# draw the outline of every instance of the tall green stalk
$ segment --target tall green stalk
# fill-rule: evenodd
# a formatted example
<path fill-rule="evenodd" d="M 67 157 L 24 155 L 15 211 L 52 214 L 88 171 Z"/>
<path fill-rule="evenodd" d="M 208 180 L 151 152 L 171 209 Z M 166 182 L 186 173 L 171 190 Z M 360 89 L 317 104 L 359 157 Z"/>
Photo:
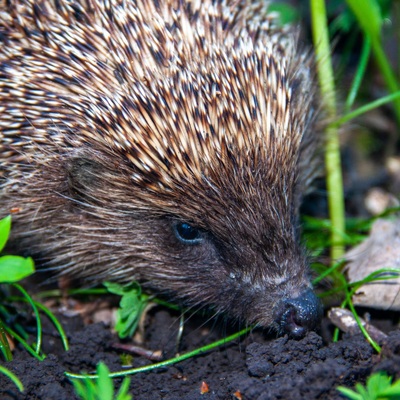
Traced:
<path fill-rule="evenodd" d="M 366 37 L 370 40 L 375 60 L 385 81 L 387 87 L 390 92 L 394 93 L 400 90 L 400 86 L 382 46 L 382 41 L 381 34 L 383 23 L 380 6 L 376 0 L 364 0 L 361 4 L 359 0 L 346 0 L 348 5 L 353 12 Z M 396 99 L 394 102 L 394 110 L 398 125 L 400 125 L 400 100 Z"/>
<path fill-rule="evenodd" d="M 340 146 L 338 132 L 336 128 L 332 126 L 328 126 L 326 130 L 326 141 L 325 158 L 326 176 L 328 195 L 328 201 L 330 218 L 332 222 L 331 237 L 331 258 L 333 263 L 340 259 L 344 255 L 343 237 L 345 230 L 344 205 L 343 187 L 340 154 Z M 321 93 L 328 119 L 332 121 L 336 118 L 337 112 L 335 93 L 335 87 L 333 69 L 330 55 L 331 53 L 327 23 L 326 9 L 324 0 L 310 0 L 312 20 L 312 29 L 317 65 L 317 70 Z"/>

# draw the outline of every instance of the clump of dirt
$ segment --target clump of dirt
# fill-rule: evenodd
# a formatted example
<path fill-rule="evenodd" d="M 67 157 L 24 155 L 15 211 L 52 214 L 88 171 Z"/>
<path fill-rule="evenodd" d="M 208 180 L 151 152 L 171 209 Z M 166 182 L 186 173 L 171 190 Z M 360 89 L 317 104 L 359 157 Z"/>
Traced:
<path fill-rule="evenodd" d="M 252 343 L 246 348 L 247 358 L 247 372 L 253 379 L 247 383 L 248 387 L 241 390 L 248 399 L 287 399 L 291 398 L 304 399 L 334 398 L 339 396 L 335 389 L 339 385 L 351 385 L 360 380 L 370 373 L 372 366 L 373 349 L 360 334 L 325 346 L 321 337 L 315 333 L 311 332 L 301 341 L 288 340 L 287 336 L 266 344 Z"/>
<path fill-rule="evenodd" d="M 286 337 L 275 338 L 256 331 L 244 339 L 174 366 L 132 376 L 130 391 L 135 399 L 151 400 L 236 399 L 264 400 L 271 399 L 338 399 L 341 395 L 335 390 L 338 385 L 354 386 L 356 382 L 363 382 L 374 371 L 383 369 L 396 377 L 400 377 L 400 330 L 390 333 L 382 346 L 382 355 L 377 355 L 361 335 L 346 336 L 337 343 L 326 343 L 318 333 L 311 332 L 301 341 L 290 340 Z M 21 379 L 26 390 L 22 395 L 5 376 L 0 375 L 0 396 L 1 400 L 22 399 L 75 399 L 73 388 L 63 371 L 79 372 L 94 372 L 97 362 L 104 361 L 112 371 L 121 370 L 121 352 L 113 345 L 119 341 L 102 323 L 85 326 L 80 318 L 68 318 L 60 316 L 70 341 L 70 350 L 65 352 L 53 327 L 45 324 L 43 343 L 47 358 L 42 362 L 37 361 L 22 349 L 17 348 L 14 353 L 14 361 L 4 364 Z M 163 350 L 165 356 L 169 357 L 177 351 L 184 352 L 218 339 L 225 335 L 219 331 L 210 323 L 206 324 L 194 318 L 187 323 L 180 347 L 176 346 L 177 316 L 173 312 L 157 309 L 150 313 L 145 332 L 143 347 L 154 350 Z M 134 356 L 132 367 L 146 365 L 152 362 L 142 357 Z M 201 382 L 206 382 L 209 388 L 208 393 L 201 394 Z M 117 387 L 121 380 L 116 380 Z"/>

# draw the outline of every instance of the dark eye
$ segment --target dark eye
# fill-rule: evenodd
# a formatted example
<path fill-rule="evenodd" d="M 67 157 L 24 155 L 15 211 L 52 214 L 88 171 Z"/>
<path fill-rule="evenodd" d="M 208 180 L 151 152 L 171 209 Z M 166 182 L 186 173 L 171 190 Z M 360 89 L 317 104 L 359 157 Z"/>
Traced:
<path fill-rule="evenodd" d="M 179 222 L 181 223 L 176 223 L 174 226 L 174 232 L 177 238 L 182 242 L 186 244 L 197 244 L 202 241 L 203 237 L 201 231 L 197 228 L 189 224 L 184 222 Z"/>

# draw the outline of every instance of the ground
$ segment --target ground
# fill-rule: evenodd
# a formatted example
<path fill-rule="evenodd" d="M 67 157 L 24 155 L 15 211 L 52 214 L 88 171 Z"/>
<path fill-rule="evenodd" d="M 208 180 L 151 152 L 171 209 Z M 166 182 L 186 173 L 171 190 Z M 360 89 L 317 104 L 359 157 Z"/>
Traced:
<path fill-rule="evenodd" d="M 320 333 L 311 332 L 304 339 L 297 341 L 256 330 L 243 339 L 171 367 L 132 376 L 130 390 L 134 399 L 147 400 L 166 399 L 170 400 L 223 399 L 265 400 L 270 399 L 341 399 L 336 389 L 338 385 L 353 386 L 357 382 L 363 382 L 372 372 L 382 369 L 400 379 L 400 331 L 392 331 L 382 344 L 383 350 L 381 356 L 376 353 L 361 335 L 345 336 L 336 343 L 328 342 L 333 328 L 325 318 Z M 54 327 L 45 323 L 43 343 L 47 357 L 44 362 L 39 362 L 18 347 L 14 353 L 14 361 L 7 363 L 7 367 L 19 376 L 26 389 L 22 395 L 5 376 L 0 375 L 0 396 L 1 400 L 22 399 L 76 399 L 73 388 L 63 371 L 80 372 L 93 372 L 98 361 L 104 361 L 112 371 L 121 370 L 121 351 L 114 345 L 120 341 L 103 323 L 85 325 L 80 317 L 69 318 L 59 316 L 70 340 L 70 350 L 65 353 Z M 175 352 L 178 314 L 158 307 L 150 312 L 147 318 L 144 348 L 163 351 L 165 357 L 170 358 Z M 199 316 L 187 322 L 179 351 L 184 352 L 209 343 L 231 333 L 226 323 L 205 322 Z M 385 315 L 374 321 L 386 330 L 394 329 L 391 322 L 393 315 Z M 133 367 L 151 363 L 146 358 L 134 356 Z M 208 385 L 208 393 L 201 394 L 202 381 Z M 117 387 L 121 380 L 116 380 Z"/>

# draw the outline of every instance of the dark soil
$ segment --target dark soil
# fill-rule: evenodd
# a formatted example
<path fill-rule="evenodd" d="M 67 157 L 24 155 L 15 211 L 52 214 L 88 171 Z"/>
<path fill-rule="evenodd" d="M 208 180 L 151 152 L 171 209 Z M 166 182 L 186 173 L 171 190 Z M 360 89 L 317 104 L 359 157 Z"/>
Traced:
<path fill-rule="evenodd" d="M 255 331 L 241 342 L 231 343 L 226 346 L 171 367 L 132 376 L 130 391 L 135 399 L 259 399 L 336 399 L 341 397 L 335 388 L 339 385 L 353 386 L 357 382 L 363 382 L 372 372 L 382 369 L 396 377 L 400 377 L 400 331 L 392 331 L 383 345 L 382 355 L 377 355 L 362 336 L 345 337 L 336 343 L 327 343 L 319 334 L 312 332 L 300 341 L 291 340 L 286 337 L 277 338 L 271 337 L 260 331 Z M 102 322 L 85 326 L 80 318 L 60 318 L 70 340 L 70 350 L 65 352 L 52 325 L 45 326 L 43 343 L 47 358 L 42 362 L 37 361 L 22 349 L 17 348 L 14 353 L 14 360 L 5 365 L 21 379 L 25 387 L 25 394 L 20 394 L 13 384 L 4 376 L 0 374 L 0 399 L 75 399 L 73 388 L 63 371 L 80 372 L 94 372 L 96 364 L 103 360 L 113 372 L 121 369 L 121 352 L 113 345 L 119 341 Z M 176 351 L 177 316 L 162 309 L 155 309 L 149 315 L 143 347 L 154 350 L 163 350 L 165 357 L 170 358 Z M 210 324 L 203 324 L 195 317 L 187 323 L 179 351 L 182 353 L 221 338 L 228 333 L 226 323 L 217 325 L 225 327 L 225 333 Z M 134 356 L 133 367 L 151 363 L 143 357 Z M 210 387 L 208 393 L 201 394 L 202 381 Z M 331 334 L 328 322 L 324 321 L 325 335 Z M 116 380 L 117 387 L 121 380 Z"/>

